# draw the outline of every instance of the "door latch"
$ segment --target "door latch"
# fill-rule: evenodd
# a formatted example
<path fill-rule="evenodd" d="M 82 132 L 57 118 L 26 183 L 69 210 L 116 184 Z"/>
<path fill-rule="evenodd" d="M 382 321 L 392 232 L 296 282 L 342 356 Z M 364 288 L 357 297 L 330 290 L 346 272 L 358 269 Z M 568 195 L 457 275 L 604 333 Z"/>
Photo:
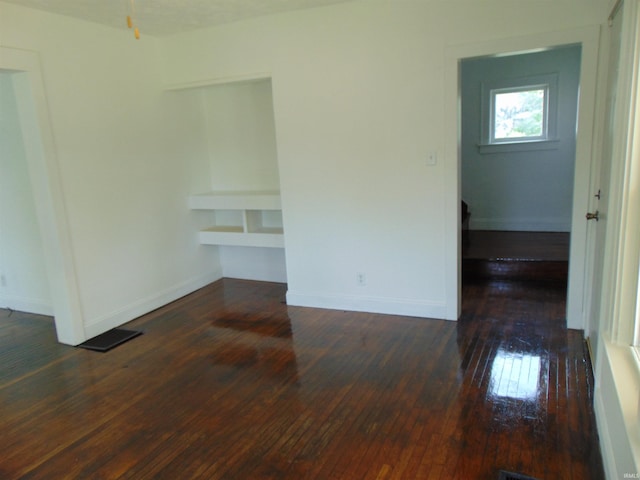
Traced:
<path fill-rule="evenodd" d="M 586 219 L 589 220 L 594 220 L 599 221 L 599 213 L 597 209 L 594 213 L 592 213 L 588 212 L 586 215 Z"/>

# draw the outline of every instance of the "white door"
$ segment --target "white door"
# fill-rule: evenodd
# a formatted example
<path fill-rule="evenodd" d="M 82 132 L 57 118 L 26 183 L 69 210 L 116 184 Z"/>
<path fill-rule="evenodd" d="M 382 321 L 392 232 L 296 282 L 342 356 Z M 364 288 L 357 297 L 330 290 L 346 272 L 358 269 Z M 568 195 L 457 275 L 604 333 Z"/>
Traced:
<path fill-rule="evenodd" d="M 593 217 L 588 228 L 588 249 L 590 253 L 591 285 L 586 286 L 585 307 L 587 324 L 585 329 L 593 362 L 595 364 L 596 347 L 598 338 L 600 312 L 603 281 L 604 251 L 607 215 L 609 200 L 609 190 L 613 149 L 615 139 L 614 130 L 615 106 L 620 63 L 620 54 L 622 23 L 621 7 L 614 12 L 609 24 L 609 34 L 610 40 L 604 129 L 602 153 L 599 174 L 592 193 L 590 211 L 591 216 L 597 213 L 597 219 Z"/>

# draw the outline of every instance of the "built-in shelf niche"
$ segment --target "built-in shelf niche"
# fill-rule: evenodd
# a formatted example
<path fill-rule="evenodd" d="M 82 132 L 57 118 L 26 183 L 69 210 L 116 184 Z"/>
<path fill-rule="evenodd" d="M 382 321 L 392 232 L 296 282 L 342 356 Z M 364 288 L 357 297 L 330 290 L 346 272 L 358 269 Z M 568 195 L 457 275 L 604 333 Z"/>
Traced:
<path fill-rule="evenodd" d="M 280 187 L 277 155 L 275 123 L 271 79 L 267 73 L 232 78 L 205 80 L 188 84 L 170 86 L 171 90 L 187 89 L 198 94 L 199 100 L 197 104 L 202 111 L 203 127 L 209 161 L 209 192 L 197 192 L 188 199 L 190 208 L 199 212 L 196 216 L 200 229 L 197 234 L 201 244 L 220 246 L 218 253 L 225 276 L 273 281 L 286 281 L 286 269 L 284 251 L 284 233 L 279 191 Z"/>
<path fill-rule="evenodd" d="M 245 210 L 246 228 L 247 233 L 283 234 L 282 215 L 280 210 Z"/>
<path fill-rule="evenodd" d="M 205 210 L 210 212 L 210 226 L 200 230 L 200 240 L 201 244 L 240 246 L 280 248 L 284 248 L 284 235 L 280 205 L 280 195 L 276 192 L 211 192 L 203 194 L 194 195 L 189 198 L 189 207 L 198 210 Z"/>

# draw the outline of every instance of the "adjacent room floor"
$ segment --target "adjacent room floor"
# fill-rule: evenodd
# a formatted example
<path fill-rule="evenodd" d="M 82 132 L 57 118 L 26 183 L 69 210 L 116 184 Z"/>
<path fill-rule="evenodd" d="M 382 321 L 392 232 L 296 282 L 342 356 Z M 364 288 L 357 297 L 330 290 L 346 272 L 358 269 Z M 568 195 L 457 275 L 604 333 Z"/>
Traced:
<path fill-rule="evenodd" d="M 508 260 L 527 261 L 562 261 L 567 262 L 569 258 L 569 248 L 570 234 L 565 232 L 500 231 L 474 230 L 464 231 L 463 238 L 463 258 L 468 259 Z"/>
<path fill-rule="evenodd" d="M 56 344 L 52 319 L 0 309 L 0 478 L 58 479 L 65 478 L 189 479 L 497 479 L 501 469 L 541 479 L 604 479 L 592 404 L 592 376 L 582 333 L 563 328 L 565 290 L 557 285 L 481 280 L 464 284 L 463 315 L 459 322 L 293 307 L 284 304 L 286 285 L 224 279 L 127 325 L 145 331 L 143 335 L 108 352 L 100 353 Z"/>
<path fill-rule="evenodd" d="M 463 279 L 475 278 L 537 281 L 567 283 L 570 240 L 570 234 L 563 232 L 484 231 L 471 230 L 463 232 L 462 250 L 463 268 Z"/>

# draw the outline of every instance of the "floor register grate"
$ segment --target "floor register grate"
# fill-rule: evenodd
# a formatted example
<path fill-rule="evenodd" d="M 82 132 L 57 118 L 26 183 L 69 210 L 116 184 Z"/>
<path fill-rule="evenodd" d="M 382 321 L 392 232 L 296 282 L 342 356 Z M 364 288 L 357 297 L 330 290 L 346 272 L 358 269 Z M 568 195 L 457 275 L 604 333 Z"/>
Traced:
<path fill-rule="evenodd" d="M 99 335 L 83 343 L 78 345 L 78 347 L 101 352 L 105 352 L 134 338 L 142 334 L 141 331 L 128 330 L 116 328 Z"/>

